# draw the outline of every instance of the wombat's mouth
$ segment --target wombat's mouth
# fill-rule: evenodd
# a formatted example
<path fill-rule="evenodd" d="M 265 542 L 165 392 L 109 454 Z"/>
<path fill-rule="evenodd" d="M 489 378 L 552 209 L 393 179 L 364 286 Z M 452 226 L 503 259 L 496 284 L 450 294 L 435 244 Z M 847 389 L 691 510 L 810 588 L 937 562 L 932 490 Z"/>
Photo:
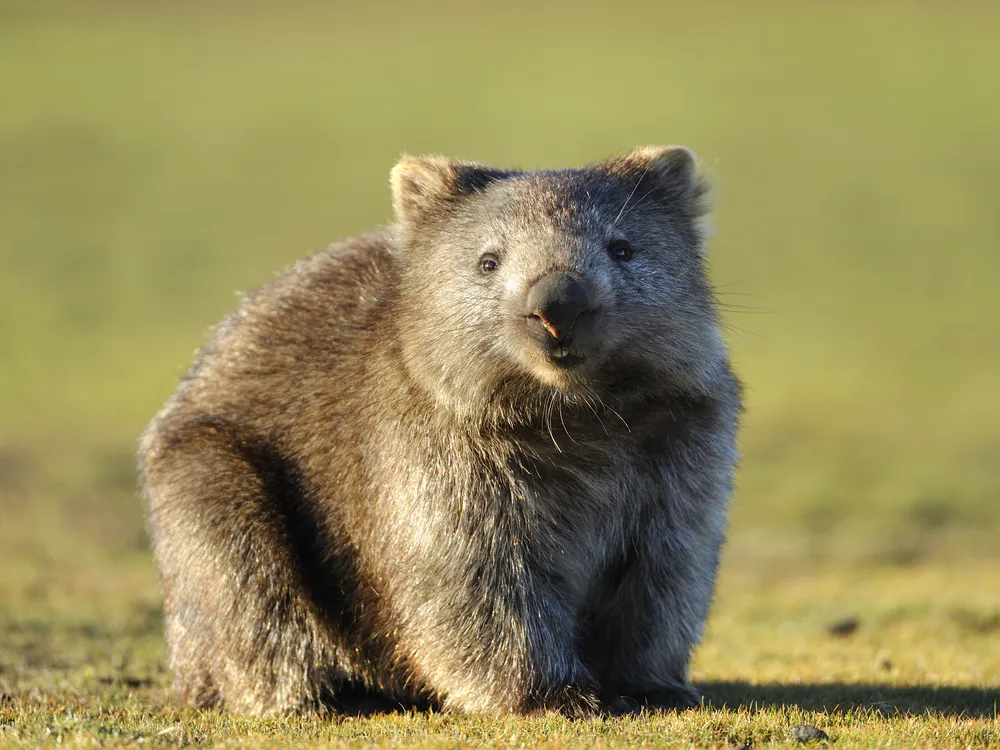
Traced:
<path fill-rule="evenodd" d="M 547 362 L 561 369 L 572 369 L 582 365 L 586 361 L 586 357 L 582 355 L 570 352 L 566 347 L 558 346 L 546 352 L 545 355 Z"/>
<path fill-rule="evenodd" d="M 551 321 L 549 316 L 537 314 L 523 316 L 526 321 L 525 329 L 549 369 L 564 373 L 581 368 L 587 364 L 595 342 L 595 328 L 598 316 L 599 308 L 575 311 L 563 321 Z"/>

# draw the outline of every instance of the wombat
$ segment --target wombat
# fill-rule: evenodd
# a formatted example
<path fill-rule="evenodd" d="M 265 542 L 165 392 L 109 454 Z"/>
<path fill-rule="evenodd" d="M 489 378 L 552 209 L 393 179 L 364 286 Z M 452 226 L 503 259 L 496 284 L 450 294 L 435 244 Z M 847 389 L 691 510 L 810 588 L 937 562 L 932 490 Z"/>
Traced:
<path fill-rule="evenodd" d="M 691 152 L 681 147 L 646 147 L 583 169 L 517 172 L 437 157 L 403 157 L 390 173 L 396 225 L 331 246 L 300 262 L 247 298 L 219 327 L 175 392 L 141 437 L 141 470 L 148 525 L 163 588 L 169 661 L 182 702 L 254 715 L 337 711 L 352 694 L 469 713 L 526 715 L 552 710 L 571 716 L 691 706 L 700 700 L 686 673 L 712 599 L 734 470 L 742 388 L 729 363 L 705 269 L 702 230 L 707 188 Z"/>

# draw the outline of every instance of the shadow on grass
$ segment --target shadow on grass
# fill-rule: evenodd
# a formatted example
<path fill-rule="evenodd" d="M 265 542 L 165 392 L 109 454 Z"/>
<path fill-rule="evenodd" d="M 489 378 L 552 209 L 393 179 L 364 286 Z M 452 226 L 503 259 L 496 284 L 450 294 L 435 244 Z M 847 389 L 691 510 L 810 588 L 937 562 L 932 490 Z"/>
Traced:
<path fill-rule="evenodd" d="M 831 713 L 845 713 L 861 710 L 874 711 L 886 716 L 922 716 L 926 714 L 971 718 L 994 718 L 1000 703 L 1000 688 L 932 687 L 928 686 L 832 683 L 826 684 L 777 684 L 755 685 L 745 682 L 711 682 L 697 684 L 704 696 L 704 705 L 709 710 L 721 708 L 759 710 L 797 707 L 804 710 Z M 360 688 L 342 688 L 335 703 L 337 712 L 346 716 L 364 717 L 379 715 L 429 711 L 427 702 L 400 702 L 394 699 L 370 693 Z"/>
<path fill-rule="evenodd" d="M 961 716 L 973 718 L 992 718 L 996 716 L 1000 700 L 1000 688 L 946 687 L 852 683 L 806 684 L 789 684 L 779 683 L 758 685 L 745 682 L 708 682 L 698 684 L 708 707 L 739 709 L 759 709 L 797 706 L 805 710 L 833 713 L 844 713 L 862 709 L 876 710 L 887 715 L 922 715 L 928 713 L 945 716 Z"/>

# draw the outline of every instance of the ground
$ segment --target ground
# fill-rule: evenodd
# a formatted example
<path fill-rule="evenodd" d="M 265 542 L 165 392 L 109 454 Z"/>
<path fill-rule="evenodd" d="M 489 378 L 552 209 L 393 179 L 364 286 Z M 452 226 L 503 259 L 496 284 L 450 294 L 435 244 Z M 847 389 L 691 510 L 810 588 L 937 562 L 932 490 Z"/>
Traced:
<path fill-rule="evenodd" d="M 0 745 L 241 744 L 660 746 L 789 745 L 795 724 L 815 725 L 839 746 L 1000 746 L 1000 302 L 1000 224 L 996 198 L 1000 175 L 1000 5 L 986 2 L 640 4 L 542 3 L 332 4 L 58 2 L 33 4 L 0 0 L 0 548 Z M 575 165 L 643 143 L 691 145 L 716 178 L 718 211 L 710 261 L 736 366 L 748 385 L 743 459 L 714 611 L 692 671 L 706 705 L 688 713 L 572 723 L 558 718 L 492 721 L 426 714 L 258 721 L 175 708 L 164 658 L 159 591 L 135 490 L 135 438 L 182 374 L 208 327 L 246 291 L 310 249 L 389 220 L 388 171 L 401 152 L 436 152 L 525 167 Z"/>

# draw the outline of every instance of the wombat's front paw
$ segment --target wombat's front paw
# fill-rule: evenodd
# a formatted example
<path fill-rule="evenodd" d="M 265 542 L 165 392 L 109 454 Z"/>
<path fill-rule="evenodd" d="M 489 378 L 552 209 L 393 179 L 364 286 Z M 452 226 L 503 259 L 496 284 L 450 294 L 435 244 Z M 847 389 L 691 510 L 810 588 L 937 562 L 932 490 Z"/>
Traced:
<path fill-rule="evenodd" d="M 605 700 L 602 707 L 605 714 L 612 717 L 623 716 L 640 713 L 642 709 L 642 704 L 632 698 L 625 696 L 615 696 Z"/>
<path fill-rule="evenodd" d="M 626 695 L 617 696 L 605 702 L 605 711 L 614 716 L 640 713 L 644 710 L 655 711 L 681 711 L 690 709 L 701 705 L 701 695 L 690 684 L 674 687 L 667 687 L 644 692 L 633 691 Z"/>
<path fill-rule="evenodd" d="M 638 697 L 640 702 L 648 709 L 652 710 L 675 711 L 682 711 L 701 706 L 702 696 L 690 683 L 681 686 L 664 688 L 648 692 Z"/>

